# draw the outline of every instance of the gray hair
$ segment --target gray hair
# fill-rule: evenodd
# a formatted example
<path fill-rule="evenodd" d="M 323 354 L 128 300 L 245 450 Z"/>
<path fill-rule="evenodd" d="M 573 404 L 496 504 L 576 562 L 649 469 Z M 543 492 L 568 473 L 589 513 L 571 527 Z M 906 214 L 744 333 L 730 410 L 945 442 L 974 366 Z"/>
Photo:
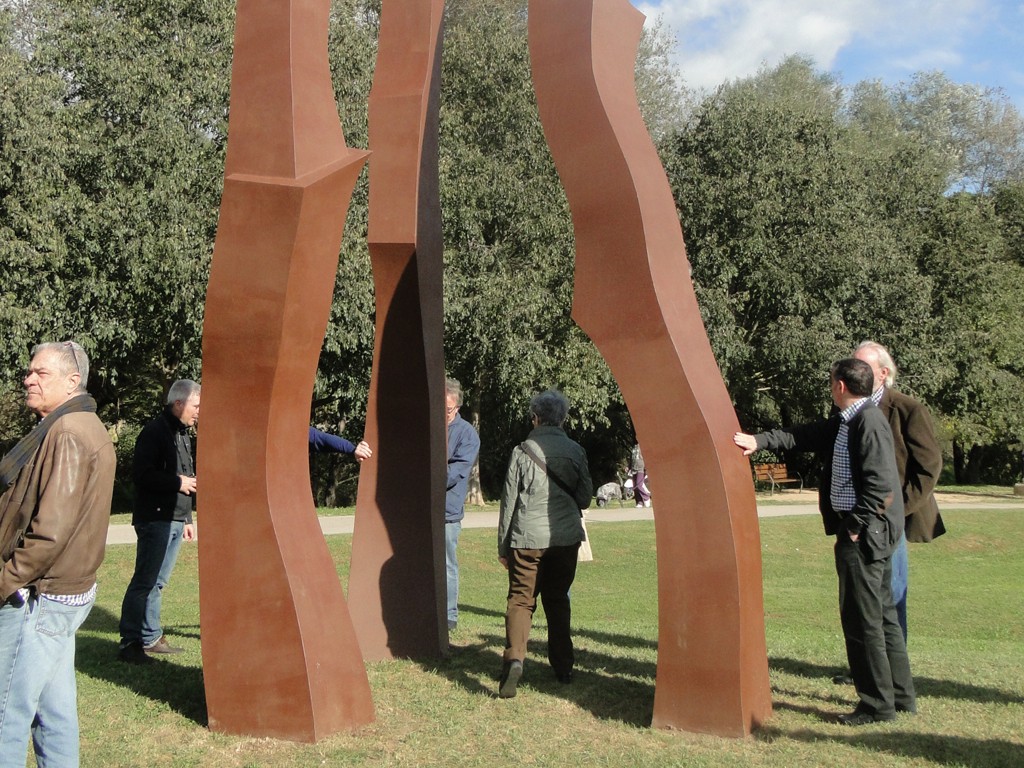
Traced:
<path fill-rule="evenodd" d="M 541 425 L 561 427 L 569 411 L 569 400 L 560 392 L 553 389 L 548 389 L 534 396 L 530 402 L 530 413 L 538 419 Z"/>
<path fill-rule="evenodd" d="M 185 379 L 175 381 L 168 390 L 166 401 L 168 405 L 178 402 L 186 403 L 195 395 L 200 393 L 200 385 L 194 381 Z"/>
<path fill-rule="evenodd" d="M 457 379 L 446 377 L 445 382 L 445 391 L 446 397 L 450 396 L 455 399 L 455 405 L 461 407 L 463 403 L 463 392 L 461 384 Z"/>
<path fill-rule="evenodd" d="M 75 373 L 79 374 L 80 379 L 77 391 L 86 392 L 89 372 L 89 358 L 83 347 L 74 341 L 40 343 L 32 348 L 31 354 L 33 358 L 42 353 L 49 353 L 53 355 L 59 371 L 61 375 L 65 376 Z"/>
<path fill-rule="evenodd" d="M 865 350 L 874 354 L 877 364 L 881 367 L 887 368 L 889 372 L 885 380 L 885 386 L 890 387 L 894 385 L 897 372 L 897 367 L 886 347 L 876 342 L 867 340 L 860 343 L 854 351 Z"/>

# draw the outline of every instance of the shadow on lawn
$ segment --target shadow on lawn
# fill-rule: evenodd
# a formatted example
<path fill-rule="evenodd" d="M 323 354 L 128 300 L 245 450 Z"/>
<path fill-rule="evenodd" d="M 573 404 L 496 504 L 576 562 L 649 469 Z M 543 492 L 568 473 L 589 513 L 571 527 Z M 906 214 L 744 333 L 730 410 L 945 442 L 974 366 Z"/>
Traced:
<path fill-rule="evenodd" d="M 94 679 L 104 680 L 131 690 L 139 695 L 155 701 L 163 701 L 174 711 L 204 727 L 208 725 L 202 670 L 198 667 L 176 663 L 170 660 L 160 659 L 149 665 L 133 665 L 117 661 L 118 641 L 92 634 L 98 632 L 117 637 L 119 618 L 100 606 L 95 605 L 76 640 L 76 668 Z M 196 635 L 175 632 L 172 636 L 190 637 Z"/>
<path fill-rule="evenodd" d="M 940 680 L 914 675 L 914 685 L 918 696 L 966 700 L 984 704 L 1017 704 L 1024 703 L 1024 698 L 1018 693 L 968 684 L 953 680 Z M 781 657 L 769 657 L 769 668 L 803 677 L 822 677 L 829 678 L 844 671 L 836 667 L 819 665 L 803 660 Z M 837 686 L 837 690 L 847 689 L 852 695 L 853 689 L 849 686 Z"/>
<path fill-rule="evenodd" d="M 573 637 L 577 645 L 574 678 L 570 685 L 557 682 L 547 660 L 546 628 L 541 613 L 533 628 L 519 694 L 530 696 L 534 692 L 560 697 L 601 718 L 639 727 L 649 727 L 653 713 L 655 664 L 610 651 L 587 649 L 585 639 L 616 648 L 653 648 L 657 644 L 641 638 L 573 627 Z M 450 657 L 439 663 L 433 660 L 419 662 L 422 667 L 437 673 L 473 693 L 490 696 L 497 696 L 497 682 L 502 664 L 503 632 L 481 633 L 479 641 L 460 647 L 457 633 L 453 638 Z M 460 604 L 460 612 L 503 618 L 503 613 Z"/>
<path fill-rule="evenodd" d="M 824 737 L 820 731 L 798 731 L 785 733 L 786 738 L 813 743 L 820 743 L 823 738 L 842 743 L 856 749 L 867 749 L 897 758 L 918 758 L 937 765 L 964 766 L 971 768 L 1002 768 L 1020 764 L 1021 748 L 1019 744 L 1000 739 L 979 739 L 937 734 L 926 734 L 896 731 L 881 725 L 882 730 L 869 733 L 861 732 Z"/>

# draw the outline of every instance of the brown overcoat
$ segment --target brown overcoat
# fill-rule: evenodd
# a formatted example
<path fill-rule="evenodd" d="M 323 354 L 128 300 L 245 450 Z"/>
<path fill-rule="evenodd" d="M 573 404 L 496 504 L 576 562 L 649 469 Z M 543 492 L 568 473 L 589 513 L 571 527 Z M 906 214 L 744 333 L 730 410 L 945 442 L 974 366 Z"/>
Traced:
<path fill-rule="evenodd" d="M 906 537 L 909 542 L 928 542 L 944 533 L 945 529 L 934 494 L 942 467 L 942 455 L 930 414 L 926 406 L 913 398 L 887 386 L 878 407 L 888 419 L 893 435 L 897 466 L 902 487 L 906 520 Z"/>

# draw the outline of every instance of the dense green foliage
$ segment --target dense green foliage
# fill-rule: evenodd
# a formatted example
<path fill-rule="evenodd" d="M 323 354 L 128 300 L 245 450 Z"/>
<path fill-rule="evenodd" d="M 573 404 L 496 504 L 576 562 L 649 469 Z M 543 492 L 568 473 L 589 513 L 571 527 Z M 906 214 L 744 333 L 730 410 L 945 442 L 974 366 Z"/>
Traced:
<path fill-rule="evenodd" d="M 686 233 L 696 288 L 711 340 L 743 423 L 749 429 L 813 419 L 829 405 L 821 376 L 831 362 L 868 337 L 890 346 L 900 366 L 899 387 L 929 402 L 952 445 L 957 479 L 978 481 L 984 474 L 1009 481 L 1020 466 L 1014 460 L 1024 434 L 1024 365 L 1020 347 L 1024 331 L 1024 276 L 1017 237 L 1022 216 L 1020 166 L 986 168 L 964 166 L 967 150 L 950 153 L 937 128 L 916 131 L 905 112 L 927 113 L 906 94 L 897 95 L 868 82 L 848 93 L 805 61 L 795 57 L 755 77 L 723 87 L 700 104 L 689 123 L 662 148 Z M 1002 180 L 995 193 L 951 193 L 951 184 L 970 175 Z M 1017 144 L 1024 137 L 1018 116 Z"/>
<path fill-rule="evenodd" d="M 865 337 L 890 345 L 902 370 L 898 383 L 933 407 L 960 479 L 1012 479 L 1024 431 L 1024 122 L 1003 94 L 951 83 L 940 73 L 923 73 L 901 87 L 862 83 L 846 88 L 797 58 L 703 96 L 681 90 L 668 60 L 669 32 L 657 26 L 644 35 L 637 64 L 638 99 L 673 183 L 706 326 L 743 424 L 748 429 L 814 417 L 825 407 L 827 364 Z M 203 305 L 219 205 L 226 142 L 234 4 L 228 0 L 0 0 L 0 256 L 5 278 L 0 294 L 0 441 L 22 435 L 29 420 L 16 404 L 18 374 L 37 340 L 74 337 L 85 345 L 95 363 L 90 382 L 105 420 L 127 438 L 151 415 L 170 380 L 199 376 Z M 598 482 L 608 481 L 633 440 L 629 416 L 604 361 L 571 319 L 573 244 L 568 208 L 545 144 L 530 83 L 524 0 L 450 0 L 446 10 L 439 155 L 445 274 L 445 355 L 449 373 L 462 380 L 484 441 L 480 467 L 485 492 L 495 493 L 511 446 L 526 434 L 525 403 L 537 388 L 559 386 L 574 402 L 569 430 L 589 448 Z M 311 421 L 358 436 L 367 392 L 373 341 L 373 284 L 366 250 L 367 190 L 365 174 L 353 195 L 311 412 Z M 380 0 L 334 0 L 329 45 L 338 107 L 348 143 L 365 148 Z M 323 461 L 316 467 L 323 500 L 344 501 L 355 487 L 349 466 Z M 631 300 L 628 275 L 609 276 L 608 309 Z"/>

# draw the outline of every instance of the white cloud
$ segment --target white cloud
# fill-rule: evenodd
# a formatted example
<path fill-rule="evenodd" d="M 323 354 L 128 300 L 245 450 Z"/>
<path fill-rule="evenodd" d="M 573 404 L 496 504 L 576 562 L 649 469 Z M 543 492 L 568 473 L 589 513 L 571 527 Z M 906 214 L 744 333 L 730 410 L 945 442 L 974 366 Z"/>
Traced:
<path fill-rule="evenodd" d="M 724 81 L 753 74 L 764 64 L 772 65 L 793 53 L 812 57 L 819 68 L 832 70 L 841 51 L 864 48 L 865 56 L 877 57 L 878 77 L 888 78 L 898 69 L 897 78 L 920 69 L 944 68 L 962 60 L 960 48 L 963 33 L 991 16 L 995 0 L 769 0 L 663 0 L 643 2 L 633 2 L 651 21 L 661 15 L 678 38 L 677 60 L 684 81 L 691 87 L 712 88 Z"/>

